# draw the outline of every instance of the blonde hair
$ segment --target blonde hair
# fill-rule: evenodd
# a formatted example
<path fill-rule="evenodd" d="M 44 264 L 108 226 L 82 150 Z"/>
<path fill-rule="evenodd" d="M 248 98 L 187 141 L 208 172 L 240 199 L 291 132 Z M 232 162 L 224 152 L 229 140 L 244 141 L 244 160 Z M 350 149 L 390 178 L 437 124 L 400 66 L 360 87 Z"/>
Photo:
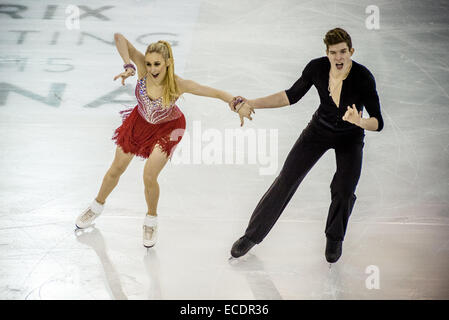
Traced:
<path fill-rule="evenodd" d="M 174 60 L 171 45 L 166 41 L 161 40 L 155 43 L 151 43 L 147 48 L 145 54 L 151 53 L 155 52 L 161 54 L 165 61 L 169 64 L 166 75 L 163 81 L 164 88 L 163 97 L 163 104 L 168 108 L 172 102 L 176 101 L 180 94 L 179 89 L 177 85 L 175 80 L 174 67 Z"/>

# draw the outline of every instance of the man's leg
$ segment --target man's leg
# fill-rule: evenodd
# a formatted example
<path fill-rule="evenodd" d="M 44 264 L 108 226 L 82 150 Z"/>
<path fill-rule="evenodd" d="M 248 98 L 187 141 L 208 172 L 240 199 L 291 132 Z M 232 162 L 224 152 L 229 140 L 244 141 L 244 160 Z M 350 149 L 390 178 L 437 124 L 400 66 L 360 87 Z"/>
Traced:
<path fill-rule="evenodd" d="M 362 164 L 364 141 L 356 141 L 340 145 L 335 148 L 337 168 L 330 186 L 331 190 L 331 195 L 332 201 L 330 206 L 327 220 L 325 233 L 328 238 L 340 241 L 344 240 L 346 229 L 356 198 L 355 192 L 361 172 Z"/>
<path fill-rule="evenodd" d="M 256 243 L 260 243 L 272 228 L 289 202 L 291 198 L 309 171 L 319 159 L 329 148 L 328 140 L 320 134 L 319 128 L 313 127 L 313 123 L 309 123 L 302 133 L 289 153 L 280 173 L 268 190 L 261 199 L 254 211 L 251 217 L 244 236 Z"/>

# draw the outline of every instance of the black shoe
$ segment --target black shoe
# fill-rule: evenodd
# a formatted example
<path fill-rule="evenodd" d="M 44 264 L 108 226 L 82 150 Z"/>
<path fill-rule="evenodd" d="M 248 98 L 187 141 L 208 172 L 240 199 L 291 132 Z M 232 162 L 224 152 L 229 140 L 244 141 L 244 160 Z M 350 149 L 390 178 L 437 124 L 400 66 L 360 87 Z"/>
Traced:
<path fill-rule="evenodd" d="M 243 236 L 235 242 L 232 247 L 231 252 L 232 257 L 237 258 L 238 258 L 246 254 L 256 243 L 253 242 L 245 236 Z"/>
<path fill-rule="evenodd" d="M 337 262 L 340 257 L 342 253 L 342 243 L 343 241 L 336 240 L 332 240 L 328 238 L 327 239 L 326 248 L 325 252 L 325 256 L 328 263 L 333 263 Z"/>

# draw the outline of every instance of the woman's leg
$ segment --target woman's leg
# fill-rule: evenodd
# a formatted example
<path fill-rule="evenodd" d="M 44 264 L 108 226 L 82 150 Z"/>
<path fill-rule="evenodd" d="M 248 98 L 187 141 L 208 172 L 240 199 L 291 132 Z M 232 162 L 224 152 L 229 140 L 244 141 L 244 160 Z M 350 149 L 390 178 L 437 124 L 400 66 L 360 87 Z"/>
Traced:
<path fill-rule="evenodd" d="M 112 191 L 116 186 L 122 173 L 125 171 L 135 154 L 129 153 L 125 153 L 120 146 L 117 146 L 114 160 L 104 177 L 101 187 L 95 200 L 101 204 L 105 203 L 106 199 Z"/>
<path fill-rule="evenodd" d="M 153 216 L 157 216 L 157 206 L 159 198 L 160 189 L 157 180 L 159 174 L 167 162 L 168 158 L 159 145 L 156 145 L 153 150 L 145 164 L 143 176 L 144 183 L 145 189 L 145 198 L 147 203 L 148 209 L 147 215 Z"/>

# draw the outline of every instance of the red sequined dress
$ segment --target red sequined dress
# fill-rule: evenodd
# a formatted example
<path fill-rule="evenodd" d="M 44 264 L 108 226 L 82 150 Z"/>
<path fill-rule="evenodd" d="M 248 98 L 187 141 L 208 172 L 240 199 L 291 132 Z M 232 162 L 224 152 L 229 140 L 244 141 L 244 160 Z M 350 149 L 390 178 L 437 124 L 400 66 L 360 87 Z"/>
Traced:
<path fill-rule="evenodd" d="M 146 88 L 146 77 L 137 80 L 135 91 L 138 104 L 134 107 L 120 112 L 123 119 L 121 126 L 116 129 L 112 139 L 122 148 L 125 153 L 131 152 L 137 156 L 144 158 L 148 158 L 157 143 L 168 156 L 171 157 L 177 145 L 181 140 L 184 132 L 186 123 L 184 115 L 174 102 L 168 107 L 163 107 L 162 101 L 162 97 L 153 100 L 148 96 Z"/>

